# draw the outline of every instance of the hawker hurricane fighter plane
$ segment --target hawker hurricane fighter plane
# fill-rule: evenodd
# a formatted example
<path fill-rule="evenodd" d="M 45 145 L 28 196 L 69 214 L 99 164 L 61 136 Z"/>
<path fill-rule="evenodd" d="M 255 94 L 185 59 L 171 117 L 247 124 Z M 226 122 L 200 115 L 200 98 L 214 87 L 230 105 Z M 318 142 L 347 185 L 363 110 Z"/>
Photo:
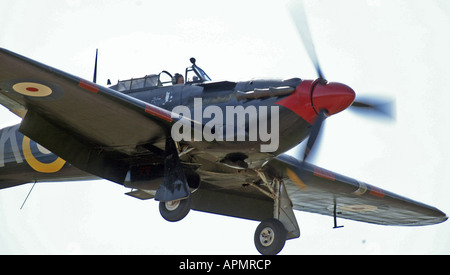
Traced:
<path fill-rule="evenodd" d="M 377 109 L 372 103 L 355 101 L 355 92 L 344 84 L 326 81 L 319 65 L 303 15 L 302 6 L 295 5 L 290 7 L 319 77 L 315 80 L 294 79 L 279 80 L 257 79 L 239 82 L 225 81 L 212 81 L 193 58 L 183 77 L 175 76 L 168 72 L 122 81 L 108 88 L 86 80 L 35 61 L 5 49 L 0 49 L 0 103 L 23 119 L 20 124 L 2 129 L 0 133 L 0 189 L 33 182 L 105 179 L 133 189 L 128 195 L 141 199 L 154 199 L 160 202 L 160 213 L 167 221 L 178 221 L 184 218 L 191 209 L 201 211 L 259 221 L 254 237 L 256 248 L 261 254 L 276 254 L 282 250 L 286 240 L 297 238 L 301 235 L 293 210 L 299 210 L 342 218 L 383 225 L 415 226 L 436 224 L 446 220 L 447 216 L 438 209 L 397 195 L 360 181 L 321 168 L 307 162 L 324 120 L 348 108 Z M 304 141 L 306 145 L 303 153 L 296 158 L 284 153 Z"/>

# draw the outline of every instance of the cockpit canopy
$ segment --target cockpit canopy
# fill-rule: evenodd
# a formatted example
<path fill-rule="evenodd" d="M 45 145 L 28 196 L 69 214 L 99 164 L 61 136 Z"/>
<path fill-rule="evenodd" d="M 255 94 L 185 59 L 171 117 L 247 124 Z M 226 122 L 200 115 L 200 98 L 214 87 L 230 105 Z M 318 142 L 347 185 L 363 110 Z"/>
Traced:
<path fill-rule="evenodd" d="M 130 90 L 155 87 L 162 86 L 160 83 L 159 79 L 159 75 L 155 74 L 151 74 L 153 75 L 148 75 L 142 78 L 131 79 L 127 80 L 119 81 L 116 85 L 109 87 L 112 89 L 116 90 L 120 92 Z"/>
<path fill-rule="evenodd" d="M 136 78 L 125 80 L 120 81 L 115 85 L 108 87 L 120 92 L 142 89 L 146 88 L 148 89 L 167 86 L 174 85 L 173 80 L 173 75 L 166 71 L 163 71 L 159 74 L 151 74 L 141 78 Z M 211 78 L 199 67 L 195 64 L 196 60 L 195 58 L 191 58 L 190 61 L 192 64 L 192 66 L 186 68 L 185 75 L 185 85 L 200 83 L 211 81 Z"/>

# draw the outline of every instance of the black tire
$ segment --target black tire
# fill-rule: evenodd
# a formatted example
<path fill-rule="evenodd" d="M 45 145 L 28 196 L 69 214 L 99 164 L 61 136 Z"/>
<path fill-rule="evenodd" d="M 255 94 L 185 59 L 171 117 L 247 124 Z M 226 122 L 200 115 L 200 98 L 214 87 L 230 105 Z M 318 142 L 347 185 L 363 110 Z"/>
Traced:
<path fill-rule="evenodd" d="M 255 232 L 254 239 L 255 245 L 257 249 L 261 254 L 266 255 L 275 255 L 279 253 L 283 248 L 285 244 L 287 232 L 285 228 L 282 223 L 278 220 L 272 218 L 263 221 L 260 223 Z"/>
<path fill-rule="evenodd" d="M 179 200 L 168 202 L 160 202 L 159 205 L 159 210 L 162 217 L 166 220 L 172 222 L 176 222 L 182 220 L 189 212 L 191 208 L 191 196 L 190 196 L 186 199 Z"/>

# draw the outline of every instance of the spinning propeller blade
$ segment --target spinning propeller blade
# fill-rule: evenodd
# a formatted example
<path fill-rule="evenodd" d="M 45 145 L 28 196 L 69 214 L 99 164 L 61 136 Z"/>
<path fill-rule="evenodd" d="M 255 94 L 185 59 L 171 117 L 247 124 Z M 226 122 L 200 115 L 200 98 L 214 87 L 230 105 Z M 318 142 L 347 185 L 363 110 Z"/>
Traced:
<path fill-rule="evenodd" d="M 319 63 L 315 48 L 307 21 L 303 3 L 302 1 L 295 1 L 293 0 L 288 3 L 288 8 L 290 12 L 292 18 L 296 26 L 297 31 L 302 39 L 304 46 L 315 68 L 319 78 L 325 79 Z"/>
<path fill-rule="evenodd" d="M 381 116 L 390 119 L 395 119 L 395 105 L 393 101 L 383 100 L 379 99 L 375 99 L 359 99 L 354 101 L 350 109 L 357 112 L 361 111 L 365 114 L 372 114 L 377 116 Z"/>
<path fill-rule="evenodd" d="M 317 118 L 312 127 L 303 155 L 302 162 L 306 161 L 313 148 L 314 145 L 320 133 L 323 123 L 327 116 L 326 113 L 328 112 L 325 110 L 321 110 L 321 111 L 317 117 Z"/>
<path fill-rule="evenodd" d="M 305 167 L 307 159 L 312 155 L 314 155 L 318 150 L 314 151 L 314 146 L 318 140 L 320 140 L 321 133 L 321 129 L 325 120 L 327 116 L 327 110 L 321 110 L 314 123 L 312 126 L 310 134 L 306 143 L 306 145 L 303 149 L 303 156 L 301 156 L 302 152 L 302 149 L 297 149 L 297 159 L 301 161 L 301 166 L 300 164 L 301 171 L 297 174 L 303 182 L 309 181 L 310 177 L 308 173 L 305 173 L 306 170 Z"/>

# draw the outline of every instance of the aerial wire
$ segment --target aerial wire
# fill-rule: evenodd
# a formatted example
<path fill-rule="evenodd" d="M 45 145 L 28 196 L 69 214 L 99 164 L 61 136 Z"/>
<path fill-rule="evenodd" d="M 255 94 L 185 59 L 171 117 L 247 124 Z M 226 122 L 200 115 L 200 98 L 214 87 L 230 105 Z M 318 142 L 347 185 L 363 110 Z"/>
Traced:
<path fill-rule="evenodd" d="M 37 182 L 36 179 L 32 186 L 25 199 L 21 207 L 20 208 L 21 211 L 26 202 L 29 196 L 33 190 Z"/>

